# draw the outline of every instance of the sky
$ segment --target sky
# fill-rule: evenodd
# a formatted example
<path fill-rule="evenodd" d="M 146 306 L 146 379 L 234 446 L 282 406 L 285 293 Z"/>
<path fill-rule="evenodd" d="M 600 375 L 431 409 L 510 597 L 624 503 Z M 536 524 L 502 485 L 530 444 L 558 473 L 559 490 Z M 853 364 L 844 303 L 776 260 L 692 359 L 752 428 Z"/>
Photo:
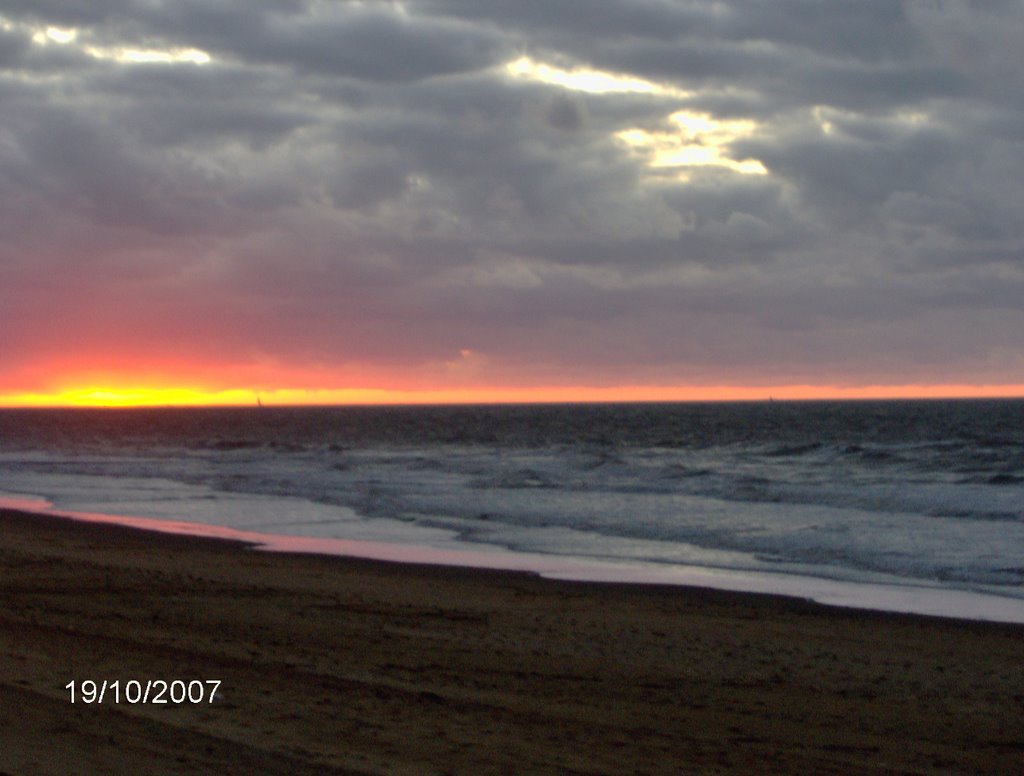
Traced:
<path fill-rule="evenodd" d="M 432 0 L 397 2 L 186 0 L 3 0 L 0 4 L 0 403 L 250 402 L 254 396 L 283 401 L 747 398 L 828 395 L 1024 395 L 1024 6 L 1019 0 L 594 0 Z"/>

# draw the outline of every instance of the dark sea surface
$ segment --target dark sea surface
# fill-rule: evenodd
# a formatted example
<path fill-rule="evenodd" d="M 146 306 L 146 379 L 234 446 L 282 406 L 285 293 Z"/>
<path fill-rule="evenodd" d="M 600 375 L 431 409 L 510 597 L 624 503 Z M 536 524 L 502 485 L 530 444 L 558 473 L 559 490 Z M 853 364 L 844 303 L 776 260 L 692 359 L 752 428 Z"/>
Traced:
<path fill-rule="evenodd" d="M 269 534 L 394 542 L 427 547 L 496 549 L 656 568 L 681 567 L 974 592 L 1024 601 L 1024 400 L 967 400 L 502 406 L 80 410 L 0 410 L 0 496 L 41 498 L 54 510 L 189 521 Z"/>

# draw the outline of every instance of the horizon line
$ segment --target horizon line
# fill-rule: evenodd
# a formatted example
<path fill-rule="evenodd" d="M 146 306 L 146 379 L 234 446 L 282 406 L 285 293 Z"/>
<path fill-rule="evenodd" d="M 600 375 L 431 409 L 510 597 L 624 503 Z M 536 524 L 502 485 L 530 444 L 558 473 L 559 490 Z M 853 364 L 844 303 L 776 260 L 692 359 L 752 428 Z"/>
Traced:
<path fill-rule="evenodd" d="M 214 390 L 176 387 L 86 388 L 48 392 L 25 392 L 0 394 L 0 409 L 118 409 L 141 408 L 228 408 L 414 406 L 441 406 L 710 403 L 837 401 L 1024 399 L 1024 384 L 978 385 L 952 384 L 919 384 L 850 386 L 795 384 L 764 386 L 645 386 L 633 385 L 606 387 L 582 386 L 542 386 L 531 388 L 415 389 L 239 389 Z"/>

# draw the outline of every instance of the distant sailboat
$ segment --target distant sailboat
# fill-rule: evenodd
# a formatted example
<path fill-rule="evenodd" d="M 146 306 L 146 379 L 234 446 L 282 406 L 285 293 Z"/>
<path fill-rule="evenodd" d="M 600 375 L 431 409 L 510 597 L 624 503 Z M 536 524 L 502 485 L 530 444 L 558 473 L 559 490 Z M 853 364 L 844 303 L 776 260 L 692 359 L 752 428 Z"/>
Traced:
<path fill-rule="evenodd" d="M 260 397 L 257 394 L 257 404 L 258 408 L 263 408 L 263 405 Z"/>

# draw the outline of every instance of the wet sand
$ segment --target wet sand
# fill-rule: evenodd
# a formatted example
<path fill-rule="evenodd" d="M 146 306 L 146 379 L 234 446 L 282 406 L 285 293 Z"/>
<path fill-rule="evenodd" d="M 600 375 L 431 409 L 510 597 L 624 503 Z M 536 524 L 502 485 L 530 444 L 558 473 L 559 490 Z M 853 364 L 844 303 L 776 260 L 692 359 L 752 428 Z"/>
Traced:
<path fill-rule="evenodd" d="M 0 773 L 305 774 L 1024 773 L 1024 627 L 841 610 L 790 599 L 682 588 L 558 582 L 521 574 L 258 552 L 230 542 L 167 535 L 0 511 Z M 214 702 L 169 704 L 71 703 L 67 683 L 88 680 L 221 680 Z"/>

